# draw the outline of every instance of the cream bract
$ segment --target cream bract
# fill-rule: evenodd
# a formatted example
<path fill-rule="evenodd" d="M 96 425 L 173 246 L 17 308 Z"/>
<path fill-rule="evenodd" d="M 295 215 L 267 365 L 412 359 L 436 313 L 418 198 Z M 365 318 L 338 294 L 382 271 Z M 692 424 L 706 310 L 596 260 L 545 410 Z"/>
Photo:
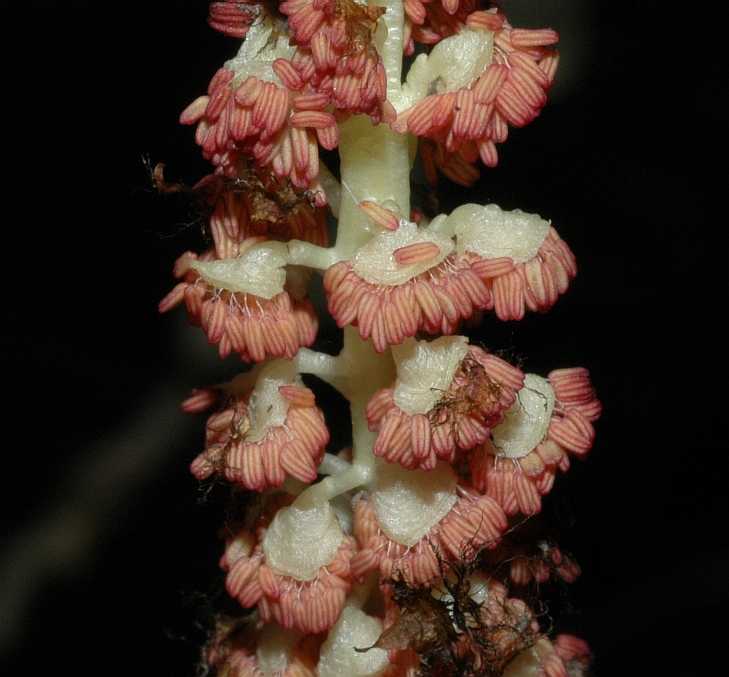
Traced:
<path fill-rule="evenodd" d="M 505 257 L 511 258 L 516 263 L 523 263 L 535 257 L 548 233 L 550 222 L 535 214 L 530 214 L 517 209 L 510 211 L 501 209 L 498 205 L 492 204 L 483 206 L 475 204 L 466 204 L 455 209 L 447 218 L 457 237 L 457 247 L 459 252 L 473 252 L 486 259 Z"/>
<path fill-rule="evenodd" d="M 546 436 L 555 402 L 554 391 L 547 380 L 534 374 L 526 374 L 524 387 L 520 390 L 512 407 L 506 412 L 504 421 L 492 430 L 492 439 L 499 456 L 515 459 L 521 458 L 529 454 Z"/>

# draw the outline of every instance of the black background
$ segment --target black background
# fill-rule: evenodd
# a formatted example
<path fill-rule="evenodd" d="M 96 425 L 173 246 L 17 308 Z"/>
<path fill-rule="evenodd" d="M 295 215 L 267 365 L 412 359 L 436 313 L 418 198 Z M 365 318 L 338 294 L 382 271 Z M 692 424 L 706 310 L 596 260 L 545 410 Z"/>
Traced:
<path fill-rule="evenodd" d="M 236 373 L 236 360 L 221 363 L 179 313 L 159 318 L 155 305 L 171 285 L 170 266 L 180 251 L 201 246 L 200 230 L 181 203 L 150 192 L 141 157 L 166 161 L 169 175 L 191 182 L 206 172 L 188 128 L 177 126 L 178 113 L 205 88 L 213 72 L 235 50 L 235 43 L 205 26 L 207 2 L 30 2 L 3 8 L 3 291 L 2 373 L 5 396 L 2 510 L 4 536 L 0 553 L 0 647 L 12 673 L 192 675 L 208 607 L 219 595 L 217 527 L 222 516 L 214 495 L 205 505 L 186 468 L 202 438 L 202 421 L 180 415 L 176 404 L 191 387 Z M 514 131 L 501 150 L 501 163 L 468 192 L 443 182 L 445 211 L 464 201 L 492 202 L 549 216 L 579 258 L 580 276 L 550 314 L 504 325 L 488 317 L 476 336 L 488 345 L 522 359 L 528 371 L 580 364 L 589 367 L 605 407 L 596 445 L 586 463 L 576 463 L 546 503 L 545 512 L 585 571 L 557 618 L 558 627 L 587 637 L 598 656 L 597 674 L 699 675 L 719 661 L 726 632 L 727 574 L 726 422 L 718 423 L 727 395 L 720 325 L 726 308 L 725 217 L 710 202 L 727 191 L 726 172 L 712 163 L 726 119 L 720 65 L 712 56 L 711 20 L 659 2 L 618 3 L 554 0 L 507 3 L 525 26 L 551 25 L 561 31 L 563 60 L 552 102 L 530 128 Z M 337 340 L 324 325 L 319 346 L 331 350 Z"/>

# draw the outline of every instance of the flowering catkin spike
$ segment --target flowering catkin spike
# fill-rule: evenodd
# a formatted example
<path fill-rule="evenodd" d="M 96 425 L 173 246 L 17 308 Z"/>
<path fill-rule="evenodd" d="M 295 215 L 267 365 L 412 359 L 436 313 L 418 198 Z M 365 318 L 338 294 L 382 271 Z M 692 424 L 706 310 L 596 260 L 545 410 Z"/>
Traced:
<path fill-rule="evenodd" d="M 492 205 L 468 205 L 430 219 L 431 204 L 411 205 L 409 177 L 418 156 L 433 185 L 439 172 L 465 186 L 478 177 L 477 160 L 492 168 L 498 161 L 497 144 L 541 113 L 558 64 L 555 31 L 514 29 L 497 7 L 486 10 L 478 0 L 288 0 L 273 4 L 255 0 L 216 0 L 209 5 L 209 25 L 243 44 L 179 118 L 195 128 L 195 140 L 214 169 L 189 192 L 206 208 L 212 245 L 202 254 L 185 253 L 173 266 L 178 285 L 159 303 L 163 312 L 183 303 L 223 358 L 234 352 L 255 365 L 226 384 L 195 390 L 181 405 L 190 414 L 218 407 L 207 419 L 204 448 L 190 466 L 200 481 L 217 476 L 234 485 L 233 498 L 258 491 L 260 500 L 226 524 L 226 547 L 220 561 L 228 594 L 250 613 L 219 619 L 205 653 L 205 664 L 225 677 L 413 677 L 419 673 L 560 677 L 584 674 L 590 649 L 568 635 L 551 644 L 525 601 L 509 596 L 506 581 L 522 586 L 556 577 L 574 581 L 580 567 L 553 544 L 502 541 L 514 515 L 537 513 L 557 474 L 590 449 L 601 407 L 584 368 L 558 369 L 543 378 L 523 371 L 453 333 L 492 308 L 501 320 L 519 320 L 527 310 L 547 311 L 576 275 L 575 257 L 545 218 Z M 349 401 L 352 425 L 351 449 L 337 455 L 324 453 L 331 436 L 314 392 L 303 383 L 301 373 L 320 378 Z M 305 349 L 316 338 L 317 318 L 307 295 L 313 270 L 323 270 L 328 309 L 344 332 L 343 348 L 337 356 Z M 166 184 L 160 164 L 152 177 L 160 192 L 182 192 L 183 184 Z M 415 57 L 403 82 L 402 53 L 414 55 L 416 42 L 434 48 Z M 340 152 L 340 163 L 320 168 L 319 147 Z M 333 246 L 328 247 L 327 199 L 338 228 Z M 433 341 L 415 340 L 422 333 L 440 336 Z"/>

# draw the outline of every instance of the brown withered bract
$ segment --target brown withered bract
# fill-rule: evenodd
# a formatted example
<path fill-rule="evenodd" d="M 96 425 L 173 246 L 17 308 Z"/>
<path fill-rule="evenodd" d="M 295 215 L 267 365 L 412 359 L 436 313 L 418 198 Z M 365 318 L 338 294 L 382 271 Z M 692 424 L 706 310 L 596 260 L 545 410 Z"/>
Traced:
<path fill-rule="evenodd" d="M 445 425 L 454 425 L 454 435 L 458 432 L 454 424 L 456 417 L 469 415 L 489 410 L 490 406 L 497 406 L 501 390 L 500 385 L 490 378 L 481 364 L 467 353 L 456 373 L 451 387 L 445 391 L 428 415 L 429 422 L 434 426 Z"/>
<path fill-rule="evenodd" d="M 352 0 L 336 0 L 335 11 L 336 16 L 344 18 L 346 23 L 347 34 L 350 40 L 350 48 L 352 52 L 371 47 L 372 39 L 379 17 L 385 13 L 386 8 L 382 7 L 362 5 Z"/>
<path fill-rule="evenodd" d="M 428 588 L 412 589 L 397 581 L 394 585 L 393 598 L 400 608 L 399 617 L 395 623 L 383 631 L 377 641 L 371 647 L 354 649 L 359 652 L 364 652 L 375 647 L 385 650 L 395 650 L 412 649 L 419 653 L 445 646 L 456 637 L 447 604 L 433 597 Z"/>

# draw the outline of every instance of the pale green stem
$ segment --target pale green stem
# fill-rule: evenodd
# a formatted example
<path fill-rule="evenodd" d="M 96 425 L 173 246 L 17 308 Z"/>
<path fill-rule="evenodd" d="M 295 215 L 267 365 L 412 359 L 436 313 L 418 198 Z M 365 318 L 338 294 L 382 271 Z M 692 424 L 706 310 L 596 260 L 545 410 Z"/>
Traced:
<path fill-rule="evenodd" d="M 334 455 L 333 454 L 325 453 L 324 457 L 317 470 L 319 474 L 328 475 L 337 475 L 351 468 L 351 464 L 345 460 Z"/>
<path fill-rule="evenodd" d="M 381 204 L 407 218 L 410 212 L 410 177 L 411 161 L 408 136 L 394 133 L 387 124 L 373 125 L 369 118 L 355 115 L 340 126 L 340 148 L 342 187 L 337 236 L 335 249 L 339 257 L 346 259 L 371 238 L 377 229 L 359 207 L 360 201 L 369 200 Z M 296 366 L 302 371 L 316 375 L 336 387 L 349 400 L 352 420 L 353 460 L 350 467 L 308 488 L 296 500 L 297 505 L 315 504 L 373 482 L 376 465 L 373 450 L 376 434 L 369 430 L 365 414 L 367 403 L 378 389 L 387 387 L 394 381 L 395 371 L 390 350 L 378 355 L 370 342 L 362 339 L 356 328 L 346 327 L 344 331 L 344 348 L 336 358 L 304 349 L 299 352 Z M 388 8 L 383 20 L 387 35 L 378 34 L 378 47 L 387 72 L 388 98 L 395 100 L 400 98 L 404 20 L 402 0 L 376 0 L 376 4 Z"/>
<path fill-rule="evenodd" d="M 356 250 L 367 242 L 377 229 L 358 205 L 366 200 L 381 204 L 407 218 L 410 212 L 410 162 L 407 135 L 396 134 L 385 124 L 374 126 L 366 116 L 354 116 L 341 125 L 339 150 L 341 158 L 342 183 L 343 187 L 336 247 L 341 258 L 350 258 Z"/>
<path fill-rule="evenodd" d="M 336 219 L 339 215 L 341 196 L 341 185 L 328 168 L 320 160 L 319 180 L 326 194 L 327 202 L 332 213 Z"/>
<path fill-rule="evenodd" d="M 360 115 L 351 118 L 340 126 L 339 150 L 341 159 L 342 190 L 336 248 L 342 258 L 348 258 L 378 230 L 357 204 L 366 200 L 382 204 L 408 219 L 410 211 L 410 163 L 408 135 L 395 134 L 386 123 L 373 125 L 368 117 Z M 388 10 L 379 22 L 384 25 L 378 29 L 376 40 L 387 74 L 387 96 L 392 102 L 400 98 L 404 22 L 402 0 L 376 0 L 376 4 Z"/>
<path fill-rule="evenodd" d="M 382 59 L 387 75 L 387 98 L 392 104 L 398 99 L 401 87 L 402 77 L 402 66 L 404 30 L 404 9 L 402 0 L 372 0 L 369 4 L 386 8 L 386 12 L 380 21 L 386 30 L 381 25 L 376 34 L 375 40 L 377 49 Z"/>
<path fill-rule="evenodd" d="M 338 357 L 319 352 L 314 351 L 307 348 L 301 348 L 297 354 L 295 361 L 296 368 L 299 373 L 304 373 L 316 376 L 336 389 L 346 397 L 347 385 L 349 381 L 348 377 L 340 362 Z"/>
<path fill-rule="evenodd" d="M 288 255 L 287 261 L 291 265 L 298 265 L 320 270 L 325 270 L 341 259 L 336 248 L 326 248 L 320 247 L 311 243 L 299 240 L 292 240 L 287 243 Z"/>
<path fill-rule="evenodd" d="M 371 343 L 362 339 L 355 328 L 346 327 L 344 333 L 344 348 L 337 357 L 302 349 L 299 353 L 297 366 L 308 373 L 312 373 L 340 388 L 341 392 L 350 402 L 352 422 L 353 454 L 352 464 L 341 472 L 326 478 L 305 490 L 296 500 L 296 504 L 300 507 L 330 500 L 336 496 L 372 482 L 376 465 L 372 447 L 377 435 L 368 429 L 365 411 L 367 403 L 376 391 L 391 384 L 394 379 L 394 365 L 389 351 L 381 354 L 376 353 Z"/>

